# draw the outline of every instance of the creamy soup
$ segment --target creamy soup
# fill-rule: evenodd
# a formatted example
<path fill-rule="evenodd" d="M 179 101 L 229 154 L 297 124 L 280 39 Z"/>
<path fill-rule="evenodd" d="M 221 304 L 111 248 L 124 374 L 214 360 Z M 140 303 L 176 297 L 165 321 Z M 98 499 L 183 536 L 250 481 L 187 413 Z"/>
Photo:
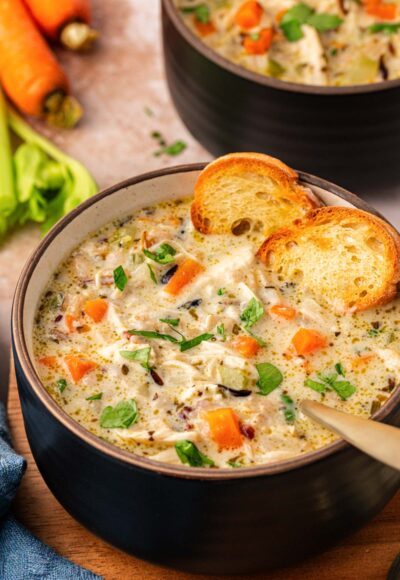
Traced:
<path fill-rule="evenodd" d="M 335 314 L 328 306 L 300 292 L 293 281 L 276 278 L 254 257 L 263 237 L 258 233 L 205 236 L 194 230 L 190 217 L 190 199 L 156 205 L 108 225 L 84 241 L 56 271 L 45 290 L 36 314 L 34 345 L 37 370 L 46 389 L 68 415 L 99 437 L 123 449 L 167 463 L 232 468 L 275 462 L 314 450 L 332 442 L 336 437 L 303 415 L 298 404 L 306 398 L 324 402 L 333 407 L 365 417 L 379 409 L 396 386 L 400 373 L 400 353 L 398 347 L 400 316 L 400 300 L 360 313 Z"/>
<path fill-rule="evenodd" d="M 367 84 L 400 77 L 400 17 L 398 0 L 391 2 L 384 0 L 310 0 L 300 3 L 293 0 L 198 0 L 175 0 L 177 7 L 188 27 L 210 47 L 224 57 L 254 72 L 292 82 L 326 86 L 337 86 Z"/>

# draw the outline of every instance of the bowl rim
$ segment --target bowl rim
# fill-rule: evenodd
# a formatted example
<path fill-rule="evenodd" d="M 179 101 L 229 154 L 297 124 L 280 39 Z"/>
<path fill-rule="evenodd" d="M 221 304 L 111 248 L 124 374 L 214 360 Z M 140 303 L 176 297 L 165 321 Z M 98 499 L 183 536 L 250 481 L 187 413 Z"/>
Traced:
<path fill-rule="evenodd" d="M 14 296 L 11 322 L 12 338 L 15 360 L 14 364 L 19 366 L 35 395 L 50 414 L 70 432 L 91 447 L 115 460 L 131 466 L 148 470 L 157 474 L 192 480 L 230 480 L 280 474 L 307 466 L 345 450 L 349 450 L 351 446 L 341 439 L 319 449 L 282 461 L 238 469 L 221 468 L 216 470 L 172 465 L 133 454 L 103 440 L 90 432 L 68 415 L 49 394 L 39 379 L 29 354 L 25 337 L 23 313 L 27 289 L 34 270 L 45 252 L 51 245 L 54 239 L 63 234 L 65 227 L 87 210 L 105 198 L 121 190 L 140 183 L 170 175 L 201 171 L 209 162 L 202 162 L 175 166 L 149 172 L 124 180 L 101 191 L 85 201 L 56 223 L 35 249 L 27 261 L 19 277 Z M 383 217 L 356 195 L 326 180 L 298 170 L 300 183 L 318 187 L 336 195 L 358 208 L 378 216 Z M 398 406 L 400 399 L 400 386 L 373 416 L 375 420 L 383 420 Z"/>
<path fill-rule="evenodd" d="M 310 85 L 279 80 L 271 77 L 254 72 L 226 59 L 199 39 L 190 29 L 185 23 L 178 11 L 173 0 L 162 0 L 162 4 L 175 27 L 190 45 L 207 59 L 228 72 L 262 86 L 282 91 L 314 95 L 344 96 L 355 95 L 378 92 L 385 90 L 394 89 L 400 86 L 400 79 L 387 80 L 369 84 L 359 85 L 351 85 L 340 87 L 317 85 Z"/>

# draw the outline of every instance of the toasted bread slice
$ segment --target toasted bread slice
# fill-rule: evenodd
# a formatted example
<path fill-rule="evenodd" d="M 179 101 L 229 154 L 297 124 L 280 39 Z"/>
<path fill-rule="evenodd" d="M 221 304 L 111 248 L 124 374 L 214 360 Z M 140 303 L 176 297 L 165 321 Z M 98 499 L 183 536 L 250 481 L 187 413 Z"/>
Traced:
<path fill-rule="evenodd" d="M 219 158 L 209 164 L 201 173 L 196 183 L 192 211 L 192 221 L 196 229 L 205 234 L 218 234 L 233 233 L 238 235 L 251 229 L 268 235 L 278 228 L 291 223 L 295 219 L 303 216 L 319 204 L 309 191 L 298 184 L 298 174 L 280 161 L 264 154 L 250 153 L 234 153 Z"/>
<path fill-rule="evenodd" d="M 303 220 L 298 220 L 290 227 L 276 232 L 263 243 L 257 254 L 270 270 L 281 279 L 298 283 L 299 288 L 311 293 L 321 300 L 327 302 L 337 311 L 355 310 L 360 311 L 389 301 L 395 297 L 400 277 L 400 238 L 396 231 L 388 224 L 379 218 L 360 210 L 352 208 L 331 206 L 313 210 Z"/>

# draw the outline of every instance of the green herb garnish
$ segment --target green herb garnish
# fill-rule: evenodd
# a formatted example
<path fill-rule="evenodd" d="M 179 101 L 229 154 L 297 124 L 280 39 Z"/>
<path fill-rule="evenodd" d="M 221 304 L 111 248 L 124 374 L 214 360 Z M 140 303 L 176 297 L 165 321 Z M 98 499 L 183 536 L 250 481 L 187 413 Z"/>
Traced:
<path fill-rule="evenodd" d="M 128 279 L 125 272 L 123 267 L 120 265 L 114 270 L 113 274 L 115 286 L 121 291 L 123 291 L 126 286 Z"/>
<path fill-rule="evenodd" d="M 119 351 L 120 355 L 127 360 L 139 362 L 144 369 L 150 370 L 149 360 L 150 356 L 151 349 L 149 346 L 144 348 L 133 351 Z"/>
<path fill-rule="evenodd" d="M 338 375 L 345 376 L 345 372 L 342 363 L 341 364 L 340 362 L 335 364 L 335 369 Z"/>
<path fill-rule="evenodd" d="M 239 463 L 233 460 L 229 460 L 227 463 L 230 467 L 235 468 L 239 468 L 243 466 Z"/>
<path fill-rule="evenodd" d="M 306 379 L 304 383 L 305 386 L 312 389 L 317 392 L 321 393 L 325 393 L 326 391 L 326 385 L 317 381 L 310 379 Z"/>
<path fill-rule="evenodd" d="M 110 406 L 105 407 L 102 412 L 100 418 L 100 426 L 103 428 L 127 428 L 138 421 L 138 414 L 136 402 L 132 399 L 127 401 L 122 401 L 114 407 Z"/>
<path fill-rule="evenodd" d="M 87 401 L 101 400 L 102 398 L 103 393 L 102 392 L 98 392 L 100 393 L 94 394 L 86 398 Z"/>
<path fill-rule="evenodd" d="M 373 33 L 379 33 L 381 32 L 385 34 L 390 35 L 396 33 L 400 30 L 400 22 L 396 23 L 376 23 L 371 25 L 367 28 L 368 32 Z"/>
<path fill-rule="evenodd" d="M 261 303 L 253 297 L 248 303 L 246 307 L 240 316 L 240 318 L 244 323 L 245 328 L 247 329 L 253 326 L 264 314 L 264 310 Z"/>
<path fill-rule="evenodd" d="M 301 39 L 303 36 L 302 25 L 307 24 L 313 27 L 320 32 L 323 32 L 336 29 L 343 21 L 339 16 L 333 14 L 321 13 L 316 13 L 311 7 L 304 3 L 300 3 L 286 11 L 281 20 L 279 25 L 285 36 L 291 43 Z"/>
<path fill-rule="evenodd" d="M 255 339 L 258 344 L 262 347 L 266 347 L 267 346 L 267 342 L 265 341 L 253 332 L 248 329 L 245 329 L 250 336 Z"/>
<path fill-rule="evenodd" d="M 67 386 L 67 382 L 64 378 L 57 380 L 56 384 L 58 389 L 59 389 L 60 393 L 62 393 L 64 391 Z"/>
<path fill-rule="evenodd" d="M 198 4 L 200 5 L 192 6 L 182 7 L 180 12 L 187 13 L 193 13 L 198 21 L 204 24 L 209 23 L 210 19 L 210 12 L 209 7 L 205 4 Z"/>
<path fill-rule="evenodd" d="M 183 352 L 192 348 L 199 345 L 201 342 L 211 340 L 214 336 L 215 335 L 209 333 L 205 333 L 203 334 L 198 336 L 192 339 L 188 340 L 182 340 L 180 343 L 180 348 L 181 352 Z"/>
<path fill-rule="evenodd" d="M 128 330 L 128 334 L 133 335 L 142 336 L 148 338 L 152 338 L 156 339 L 165 340 L 174 343 L 178 343 L 179 341 L 177 338 L 171 335 L 157 332 L 158 331 L 148 331 L 134 330 Z"/>
<path fill-rule="evenodd" d="M 204 454 L 200 452 L 196 445 L 190 441 L 186 440 L 176 442 L 175 447 L 176 453 L 183 464 L 187 464 L 193 467 L 214 466 L 214 462 Z"/>
<path fill-rule="evenodd" d="M 322 394 L 328 391 L 334 390 L 342 400 L 346 400 L 356 391 L 356 387 L 346 380 L 338 380 L 338 375 L 342 373 L 318 373 L 318 377 L 321 382 L 316 381 L 311 379 L 307 379 L 304 384 L 308 387 Z M 343 373 L 343 368 L 341 365 L 340 369 Z"/>
<path fill-rule="evenodd" d="M 149 272 L 151 280 L 156 284 L 158 283 L 157 280 L 156 276 L 150 264 L 147 264 L 147 265 Z"/>
<path fill-rule="evenodd" d="M 220 335 L 222 339 L 222 341 L 226 342 L 226 333 L 224 324 L 222 324 L 217 326 L 217 331 L 218 335 Z"/>
<path fill-rule="evenodd" d="M 168 264 L 174 261 L 174 257 L 177 251 L 167 243 L 163 243 L 154 253 L 146 249 L 142 249 L 145 256 L 154 261 L 160 264 Z"/>
<path fill-rule="evenodd" d="M 179 325 L 180 319 L 172 319 L 166 318 L 168 319 L 160 319 L 160 322 L 162 322 L 174 327 L 176 327 Z"/>
<path fill-rule="evenodd" d="M 260 363 L 255 365 L 259 376 L 259 380 L 257 381 L 257 385 L 260 389 L 258 393 L 265 396 L 269 394 L 274 390 L 281 384 L 283 380 L 283 376 L 280 370 L 276 367 L 270 363 Z"/>
<path fill-rule="evenodd" d="M 290 424 L 293 424 L 295 420 L 295 404 L 291 397 L 285 394 L 281 394 L 281 399 L 284 405 L 283 411 L 286 422 Z"/>
<path fill-rule="evenodd" d="M 219 288 L 217 292 L 217 295 L 220 296 L 224 295 L 226 292 L 227 291 L 223 288 Z"/>

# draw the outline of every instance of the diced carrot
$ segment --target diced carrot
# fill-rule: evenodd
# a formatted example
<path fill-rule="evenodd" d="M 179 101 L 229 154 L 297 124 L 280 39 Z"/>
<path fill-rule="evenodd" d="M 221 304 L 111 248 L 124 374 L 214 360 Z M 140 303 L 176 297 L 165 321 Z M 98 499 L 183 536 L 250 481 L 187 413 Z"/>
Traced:
<path fill-rule="evenodd" d="M 255 35 L 246 35 L 246 36 L 243 42 L 243 45 L 247 53 L 253 55 L 258 55 L 265 54 L 268 50 L 271 44 L 273 36 L 273 28 L 265 28 Z"/>
<path fill-rule="evenodd" d="M 292 338 L 292 343 L 298 355 L 305 355 L 309 354 L 318 349 L 326 346 L 327 342 L 326 338 L 317 331 L 312 329 L 300 328 Z"/>
<path fill-rule="evenodd" d="M 101 298 L 96 299 L 87 301 L 84 306 L 84 311 L 93 321 L 97 323 L 101 321 L 104 317 L 108 309 L 107 301 Z"/>
<path fill-rule="evenodd" d="M 269 310 L 272 314 L 279 316 L 287 320 L 292 320 L 297 316 L 297 312 L 293 307 L 287 306 L 283 304 L 277 304 L 272 306 Z"/>
<path fill-rule="evenodd" d="M 392 3 L 387 3 L 372 1 L 368 1 L 370 2 L 366 2 L 365 7 L 367 14 L 371 15 L 383 20 L 395 20 L 397 13 L 397 8 L 396 4 Z"/>
<path fill-rule="evenodd" d="M 351 364 L 353 369 L 356 369 L 365 365 L 369 363 L 375 356 L 372 352 L 371 354 L 367 354 L 356 357 L 352 360 Z"/>
<path fill-rule="evenodd" d="M 214 24 L 210 21 L 206 23 L 204 23 L 199 20 L 195 17 L 193 19 L 194 25 L 198 33 L 203 37 L 207 36 L 215 32 L 215 28 Z"/>
<path fill-rule="evenodd" d="M 52 368 L 56 366 L 57 362 L 57 358 L 54 356 L 46 356 L 41 358 L 37 361 L 41 364 L 49 368 Z"/>
<path fill-rule="evenodd" d="M 243 437 L 240 430 L 239 421 L 236 414 L 232 408 L 220 408 L 207 413 L 206 417 L 210 430 L 212 438 L 217 445 L 221 448 L 237 448 L 241 446 L 243 442 Z"/>
<path fill-rule="evenodd" d="M 259 350 L 260 347 L 257 341 L 253 338 L 249 336 L 243 335 L 239 335 L 232 340 L 231 345 L 238 353 L 247 358 L 250 358 L 255 356 Z"/>
<path fill-rule="evenodd" d="M 65 317 L 65 322 L 68 332 L 68 333 L 72 333 L 76 331 L 75 325 L 74 325 L 76 321 L 77 323 L 78 318 L 71 314 L 66 314 Z"/>
<path fill-rule="evenodd" d="M 262 6 L 256 1 L 250 0 L 243 3 L 239 8 L 235 15 L 234 20 L 237 25 L 242 29 L 247 30 L 252 28 L 256 26 L 260 23 L 262 17 L 263 11 Z"/>
<path fill-rule="evenodd" d="M 287 8 L 283 8 L 276 13 L 275 18 L 276 22 L 279 24 L 282 19 L 284 15 L 287 11 Z"/>
<path fill-rule="evenodd" d="M 63 358 L 75 383 L 88 373 L 94 370 L 98 366 L 95 362 L 73 355 L 68 355 Z"/>
<path fill-rule="evenodd" d="M 165 291 L 172 295 L 176 295 L 200 273 L 204 271 L 204 268 L 201 264 L 189 258 L 182 262 L 179 266 L 177 270 L 171 278 L 166 287 L 165 286 Z"/>

